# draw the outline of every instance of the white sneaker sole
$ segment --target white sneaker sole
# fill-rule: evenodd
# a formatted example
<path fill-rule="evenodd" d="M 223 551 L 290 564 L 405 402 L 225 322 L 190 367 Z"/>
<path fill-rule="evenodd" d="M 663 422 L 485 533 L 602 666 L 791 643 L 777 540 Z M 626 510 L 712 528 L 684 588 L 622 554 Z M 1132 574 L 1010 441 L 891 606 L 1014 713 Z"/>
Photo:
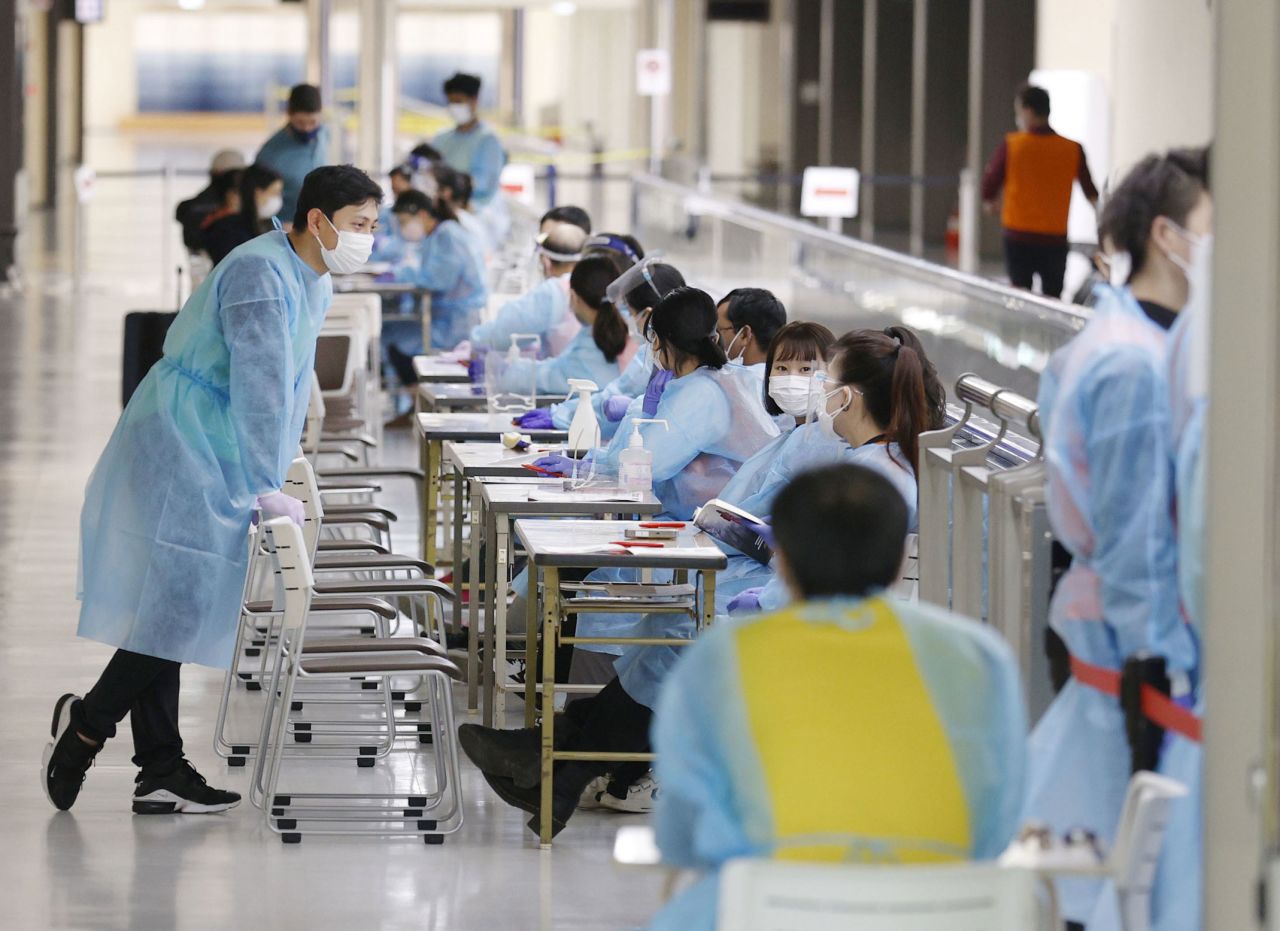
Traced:
<path fill-rule="evenodd" d="M 56 746 L 62 735 L 69 728 L 71 721 L 71 707 L 74 701 L 80 697 L 73 694 L 68 694 L 61 697 L 55 706 L 50 732 L 52 740 L 47 744 L 42 754 L 42 766 L 40 772 L 40 782 L 42 790 L 50 804 L 57 808 L 49 792 L 48 777 L 49 763 Z"/>
<path fill-rule="evenodd" d="M 167 790 L 160 790 L 141 797 L 134 796 L 132 809 L 135 814 L 143 815 L 180 813 L 185 814 L 210 814 L 224 812 L 237 806 L 240 800 L 232 802 L 209 805 L 197 803 L 191 800 L 182 798 Z"/>

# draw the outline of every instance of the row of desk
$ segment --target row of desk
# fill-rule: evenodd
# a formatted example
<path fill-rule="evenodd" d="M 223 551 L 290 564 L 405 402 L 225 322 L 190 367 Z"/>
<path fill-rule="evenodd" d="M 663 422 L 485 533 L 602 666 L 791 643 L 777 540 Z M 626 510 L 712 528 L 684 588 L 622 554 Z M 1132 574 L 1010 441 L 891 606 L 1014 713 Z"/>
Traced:
<path fill-rule="evenodd" d="M 708 536 L 688 525 L 663 546 L 625 549 L 614 545 L 644 518 L 661 512 L 662 504 L 651 492 L 627 493 L 603 484 L 567 491 L 563 480 L 538 477 L 524 467 L 568 438 L 563 430 L 522 430 L 534 444 L 522 453 L 502 445 L 501 435 L 514 429 L 508 414 L 489 414 L 483 388 L 469 384 L 465 365 L 442 357 L 419 357 L 414 364 L 419 380 L 415 421 L 425 482 L 422 497 L 422 558 L 434 566 L 452 563 L 456 630 L 466 593 L 468 710 L 480 711 L 485 725 L 505 724 L 506 694 L 514 689 L 523 692 L 525 726 L 534 726 L 541 693 L 542 800 L 541 843 L 550 845 L 554 763 L 563 760 L 649 760 L 652 755 L 554 750 L 554 713 L 557 694 L 555 645 L 584 642 L 561 634 L 565 617 L 587 609 L 647 613 L 652 610 L 690 613 L 702 628 L 713 621 L 715 576 L 728 562 Z M 560 581 L 563 570 L 587 571 L 605 566 L 638 569 L 641 582 L 650 582 L 652 570 L 674 570 L 673 584 L 635 589 L 654 595 L 643 603 L 614 596 L 614 591 L 564 595 Z M 530 561 L 525 640 L 526 684 L 510 683 L 507 677 L 508 603 L 517 543 Z M 627 638 L 609 642 L 657 646 L 690 641 Z M 540 682 L 536 682 L 538 626 L 544 646 Z M 539 399 L 540 406 L 559 399 Z"/>

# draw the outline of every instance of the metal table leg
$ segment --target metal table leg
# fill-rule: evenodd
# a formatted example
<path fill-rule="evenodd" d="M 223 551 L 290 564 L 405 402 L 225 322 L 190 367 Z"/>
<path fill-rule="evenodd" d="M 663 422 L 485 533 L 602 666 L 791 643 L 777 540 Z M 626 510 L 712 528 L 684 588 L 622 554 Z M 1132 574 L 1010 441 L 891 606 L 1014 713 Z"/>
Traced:
<path fill-rule="evenodd" d="M 465 482 L 462 472 L 454 470 L 454 479 L 455 499 L 454 503 L 455 515 L 452 552 L 453 566 L 453 586 L 456 607 L 452 616 L 451 630 L 456 633 L 462 630 L 462 611 L 464 584 L 461 569 L 463 562 L 463 532 L 465 524 L 463 517 L 463 509 Z"/>
<path fill-rule="evenodd" d="M 470 541 L 469 573 L 468 644 L 467 677 L 468 711 L 474 711 L 478 708 L 479 685 L 479 646 L 481 579 L 481 548 L 485 534 L 481 530 L 483 496 L 473 488 L 470 515 L 472 530 Z M 455 577 L 462 567 L 455 566 Z"/>
<path fill-rule="evenodd" d="M 550 566 L 544 570 L 543 644 L 541 758 L 540 842 L 543 847 L 550 847 L 552 840 L 555 695 L 555 669 L 556 633 L 559 624 L 560 602 L 559 575 L 558 569 Z"/>
<path fill-rule="evenodd" d="M 536 698 L 538 635 L 540 620 L 538 609 L 538 571 L 530 561 L 527 580 L 526 623 L 526 663 L 525 686 L 525 727 L 533 727 L 536 719 Z"/>
<path fill-rule="evenodd" d="M 434 566 L 436 562 L 438 546 L 436 540 L 436 532 L 438 527 L 437 512 L 440 495 L 440 475 L 442 444 L 438 441 L 430 440 L 424 436 L 424 467 L 426 486 L 426 492 L 423 496 L 422 535 L 423 560 Z"/>
<path fill-rule="evenodd" d="M 489 704 L 488 713 L 491 721 L 505 722 L 505 692 L 507 653 L 507 592 L 511 582 L 510 519 L 505 513 L 491 519 L 486 536 L 495 552 L 489 564 L 490 572 L 486 579 L 492 588 L 491 607 L 486 628 L 487 657 L 492 659 L 485 664 L 486 684 L 486 700 Z"/>

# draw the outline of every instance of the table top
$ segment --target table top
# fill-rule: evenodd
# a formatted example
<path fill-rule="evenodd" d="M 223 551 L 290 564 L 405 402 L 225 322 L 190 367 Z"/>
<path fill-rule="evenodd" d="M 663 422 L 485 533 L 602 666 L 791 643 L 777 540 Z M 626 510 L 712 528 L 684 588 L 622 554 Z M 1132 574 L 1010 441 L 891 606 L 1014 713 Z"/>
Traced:
<path fill-rule="evenodd" d="M 448 441 L 444 445 L 444 460 L 467 478 L 504 476 L 519 477 L 538 477 L 523 466 L 547 455 L 553 446 L 537 442 L 528 450 L 523 453 L 508 449 L 499 442 L 470 442 Z"/>
<path fill-rule="evenodd" d="M 502 433 L 517 432 L 530 436 L 535 442 L 563 440 L 567 439 L 567 430 L 534 430 L 514 427 L 510 414 L 491 414 L 487 413 L 421 413 L 416 416 L 417 431 L 428 440 L 479 440 L 500 441 Z"/>
<path fill-rule="evenodd" d="M 421 287 L 410 282 L 384 281 L 377 281 L 374 276 L 366 273 L 357 273 L 349 275 L 333 275 L 333 289 L 335 293 L 369 293 L 382 295 L 425 294 L 429 293 L 428 289 Z"/>
<path fill-rule="evenodd" d="M 625 529 L 640 526 L 638 521 L 520 519 L 515 522 L 516 534 L 535 565 L 542 567 L 571 567 L 580 568 L 617 567 L 722 570 L 727 566 L 727 558 L 706 534 L 688 524 L 674 540 L 666 541 L 661 548 L 639 547 L 627 550 L 612 543 L 625 540 Z"/>
<path fill-rule="evenodd" d="M 604 514 L 617 514 L 652 515 L 661 512 L 663 505 L 651 492 L 623 492 L 615 485 L 593 485 L 579 490 L 565 491 L 562 480 L 544 480 L 536 483 L 483 483 L 479 490 L 487 508 L 495 513 L 532 515 L 589 516 Z"/>
<path fill-rule="evenodd" d="M 427 382 L 419 386 L 419 392 L 425 403 L 432 407 L 444 406 L 455 410 L 463 408 L 482 408 L 487 405 L 488 397 L 484 385 L 474 385 L 468 382 Z M 546 407 L 564 400 L 563 395 L 538 395 L 535 400 L 538 407 Z"/>
<path fill-rule="evenodd" d="M 414 357 L 413 363 L 416 376 L 420 382 L 453 382 L 470 383 L 467 365 L 442 357 L 422 355 Z"/>

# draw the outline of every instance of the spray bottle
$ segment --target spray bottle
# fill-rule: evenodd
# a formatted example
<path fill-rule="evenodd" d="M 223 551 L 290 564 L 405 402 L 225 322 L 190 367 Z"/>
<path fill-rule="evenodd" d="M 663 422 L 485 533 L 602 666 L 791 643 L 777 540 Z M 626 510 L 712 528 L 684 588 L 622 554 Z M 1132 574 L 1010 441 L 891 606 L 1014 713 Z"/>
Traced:
<path fill-rule="evenodd" d="M 585 379 L 568 379 L 570 398 L 575 391 L 579 395 L 577 408 L 568 430 L 568 449 L 579 455 L 601 445 L 601 431 L 591 399 L 592 393 L 599 390 L 595 382 Z"/>
<path fill-rule="evenodd" d="M 619 454 L 619 487 L 624 491 L 651 492 L 653 487 L 652 465 L 653 461 L 653 453 L 645 448 L 639 426 L 643 423 L 661 423 L 665 429 L 669 429 L 668 421 L 661 419 L 642 419 L 632 420 L 633 430 L 627 448 Z"/>

